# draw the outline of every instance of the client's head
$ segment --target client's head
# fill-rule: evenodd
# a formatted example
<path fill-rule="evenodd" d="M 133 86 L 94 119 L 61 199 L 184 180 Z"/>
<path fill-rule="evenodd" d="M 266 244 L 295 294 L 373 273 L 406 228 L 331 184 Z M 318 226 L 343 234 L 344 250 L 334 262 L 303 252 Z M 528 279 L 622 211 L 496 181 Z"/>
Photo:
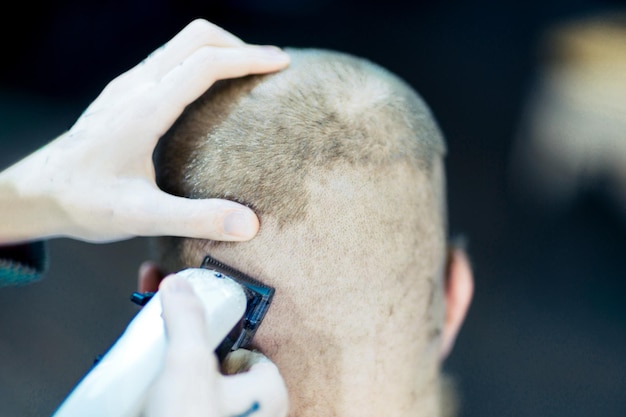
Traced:
<path fill-rule="evenodd" d="M 206 94 L 192 104 L 159 143 L 154 156 L 158 185 L 168 193 L 195 198 L 227 198 L 250 206 L 260 218 L 260 233 L 249 242 L 235 243 L 165 237 L 157 241 L 159 263 L 166 272 L 199 266 L 205 255 L 209 255 L 277 289 L 274 300 L 254 340 L 255 346 L 278 364 L 290 392 L 292 415 L 399 415 L 436 410 L 440 362 L 451 346 L 471 297 L 471 277 L 464 257 L 447 252 L 443 138 L 426 104 L 408 85 L 384 69 L 365 60 L 331 51 L 287 49 L 292 59 L 290 67 L 278 73 L 217 82 Z"/>

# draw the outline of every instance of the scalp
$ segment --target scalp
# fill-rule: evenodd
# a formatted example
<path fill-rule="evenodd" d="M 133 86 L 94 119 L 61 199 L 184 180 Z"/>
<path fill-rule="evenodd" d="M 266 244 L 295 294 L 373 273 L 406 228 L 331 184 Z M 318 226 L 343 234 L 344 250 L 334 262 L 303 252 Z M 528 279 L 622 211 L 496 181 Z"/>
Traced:
<path fill-rule="evenodd" d="M 271 215 L 282 225 L 303 220 L 311 203 L 304 180 L 315 170 L 349 169 L 353 166 L 371 166 L 372 174 L 380 167 L 403 161 L 426 171 L 430 171 L 432 159 L 444 154 L 445 146 L 439 130 L 428 108 L 420 97 L 405 82 L 372 62 L 346 54 L 324 50 L 287 48 L 292 63 L 287 69 L 273 74 L 252 76 L 219 82 L 189 107 L 158 145 L 155 158 L 159 186 L 172 194 L 196 198 L 217 197 L 238 201 L 253 208 L 262 220 L 265 215 Z"/>
<path fill-rule="evenodd" d="M 360 357 L 394 360 L 386 369 L 402 385 L 415 386 L 415 375 L 430 375 L 425 369 L 439 362 L 435 347 L 443 317 L 442 298 L 445 239 L 444 141 L 432 115 L 419 95 L 399 78 L 367 60 L 332 51 L 290 48 L 291 66 L 278 73 L 221 81 L 190 106 L 161 140 L 154 155 L 158 186 L 173 194 L 195 198 L 219 197 L 238 201 L 253 208 L 261 221 L 260 233 L 249 242 L 235 243 L 167 237 L 158 240 L 158 257 L 167 272 L 198 265 L 206 253 L 276 289 L 276 295 L 254 342 L 283 372 L 295 410 L 308 409 L 312 415 L 331 415 L 327 408 L 339 402 L 342 387 L 335 379 L 350 374 L 358 381 L 369 381 Z"/>

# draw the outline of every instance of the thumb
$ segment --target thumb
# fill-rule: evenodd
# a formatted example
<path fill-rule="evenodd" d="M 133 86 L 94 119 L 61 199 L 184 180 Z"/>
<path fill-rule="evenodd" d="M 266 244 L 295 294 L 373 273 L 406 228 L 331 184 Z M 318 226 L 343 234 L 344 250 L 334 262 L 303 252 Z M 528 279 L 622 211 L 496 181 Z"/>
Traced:
<path fill-rule="evenodd" d="M 253 352 L 242 349 L 230 353 L 222 366 L 226 372 L 240 372 L 235 374 L 226 376 L 221 379 L 221 400 L 227 415 L 263 417 L 283 417 L 288 415 L 288 393 L 284 382 L 276 365 L 265 356 L 258 352 Z"/>
<path fill-rule="evenodd" d="M 142 208 L 142 215 L 132 220 L 138 236 L 176 236 L 226 241 L 243 241 L 252 239 L 257 233 L 259 228 L 259 220 L 251 209 L 241 204 L 232 201 L 221 199 L 193 199 L 174 196 L 156 189 L 152 199 L 144 199 L 146 207 Z"/>
<path fill-rule="evenodd" d="M 219 398 L 218 394 L 219 375 L 216 356 L 212 350 L 207 347 L 208 332 L 206 326 L 203 306 L 190 285 L 185 279 L 171 274 L 163 280 L 159 290 L 168 340 L 168 345 L 162 371 L 154 382 L 146 398 L 143 416 L 147 417 L 196 416 L 218 416 Z"/>

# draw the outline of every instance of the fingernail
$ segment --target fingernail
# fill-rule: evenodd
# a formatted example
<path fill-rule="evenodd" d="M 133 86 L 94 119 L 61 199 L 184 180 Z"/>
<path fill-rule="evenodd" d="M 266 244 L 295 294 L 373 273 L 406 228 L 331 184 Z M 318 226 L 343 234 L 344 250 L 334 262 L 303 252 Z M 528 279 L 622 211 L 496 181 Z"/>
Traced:
<path fill-rule="evenodd" d="M 223 224 L 223 229 L 226 234 L 232 237 L 250 239 L 258 232 L 258 221 L 255 215 L 248 211 L 231 211 L 225 218 Z"/>

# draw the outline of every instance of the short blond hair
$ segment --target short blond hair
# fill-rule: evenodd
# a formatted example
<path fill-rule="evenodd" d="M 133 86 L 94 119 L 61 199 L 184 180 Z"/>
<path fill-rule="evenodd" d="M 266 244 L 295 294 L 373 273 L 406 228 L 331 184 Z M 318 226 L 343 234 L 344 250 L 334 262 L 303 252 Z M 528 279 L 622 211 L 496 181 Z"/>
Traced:
<path fill-rule="evenodd" d="M 443 159 L 445 152 L 444 139 L 427 105 L 408 84 L 379 66 L 364 59 L 332 51 L 308 49 L 288 49 L 292 65 L 278 73 L 221 81 L 185 110 L 184 114 L 161 140 L 154 155 L 158 185 L 169 193 L 193 198 L 224 197 L 250 206 L 258 214 L 261 226 L 258 235 L 249 242 L 238 243 L 167 237 L 157 240 L 157 257 L 166 273 L 198 265 L 207 254 L 277 289 L 274 300 L 255 338 L 255 346 L 273 360 L 284 373 L 294 412 L 298 415 L 328 415 L 340 401 L 341 371 L 358 381 L 363 367 L 353 360 L 363 354 L 375 361 L 393 360 L 394 382 L 408 388 L 433 382 L 439 372 L 439 347 L 443 316 L 443 281 L 446 253 L 446 213 Z M 366 400 L 372 404 L 400 394 L 396 391 Z"/>
<path fill-rule="evenodd" d="M 225 198 L 242 203 L 252 208 L 262 220 L 268 214 L 276 218 L 281 225 L 304 219 L 310 201 L 303 183 L 313 169 L 330 169 L 340 163 L 370 167 L 374 176 L 379 167 L 404 160 L 426 172 L 431 170 L 433 161 L 444 156 L 446 150 L 443 137 L 431 112 L 421 97 L 403 80 L 369 60 L 330 50 L 285 48 L 291 57 L 291 65 L 281 72 L 220 81 L 187 108 L 182 116 L 161 140 L 155 152 L 157 182 L 162 189 L 174 195 L 196 198 Z M 161 250 L 161 259 L 171 259 L 177 252 L 177 239 L 170 239 Z M 184 267 L 179 261 L 167 262 L 174 268 Z"/>

